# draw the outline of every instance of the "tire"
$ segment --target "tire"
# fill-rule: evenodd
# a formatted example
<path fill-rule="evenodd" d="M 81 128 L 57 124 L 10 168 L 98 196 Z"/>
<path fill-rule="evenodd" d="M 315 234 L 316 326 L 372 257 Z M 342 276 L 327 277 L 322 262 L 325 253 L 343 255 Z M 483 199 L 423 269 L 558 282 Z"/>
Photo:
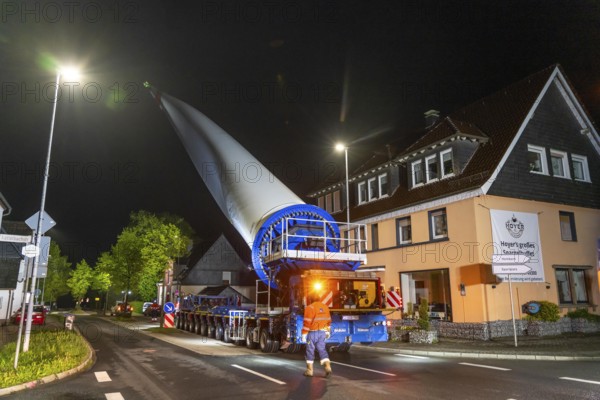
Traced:
<path fill-rule="evenodd" d="M 227 325 L 224 329 L 223 337 L 223 341 L 227 343 L 231 343 L 233 342 L 231 338 L 230 331 L 229 325 L 228 327 Z"/>
<path fill-rule="evenodd" d="M 210 338 L 215 338 L 215 336 L 216 330 L 214 325 L 213 324 L 209 324 L 211 325 L 208 325 L 208 335 L 206 335 Z"/>
<path fill-rule="evenodd" d="M 259 337 L 259 344 L 260 350 L 264 353 L 268 353 L 272 352 L 273 342 L 269 334 L 266 330 L 261 330 Z"/>
<path fill-rule="evenodd" d="M 195 332 L 195 320 L 193 315 L 191 315 L 191 317 L 189 321 L 190 322 L 189 329 L 190 332 L 193 333 Z"/>
<path fill-rule="evenodd" d="M 218 340 L 223 340 L 224 330 L 222 325 L 220 323 L 216 328 L 215 335 L 215 339 Z"/>
<path fill-rule="evenodd" d="M 248 328 L 246 332 L 245 338 L 246 338 L 245 342 L 248 349 L 255 349 L 259 347 L 259 344 L 253 341 L 253 334 L 254 328 Z"/>
<path fill-rule="evenodd" d="M 277 353 L 279 351 L 280 347 L 280 341 L 276 340 L 273 340 L 271 346 L 271 353 Z"/>
<path fill-rule="evenodd" d="M 302 344 L 298 343 L 292 343 L 284 350 L 282 351 L 289 354 L 298 353 L 302 348 Z"/>
<path fill-rule="evenodd" d="M 201 336 L 208 336 L 208 325 L 203 321 L 202 320 L 200 327 L 200 332 Z"/>
<path fill-rule="evenodd" d="M 175 316 L 174 325 L 176 329 L 180 329 L 181 321 L 181 319 L 179 315 L 177 315 Z"/>
<path fill-rule="evenodd" d="M 197 319 L 195 319 L 194 329 L 194 333 L 199 335 L 201 331 L 201 324 L 199 320 Z"/>

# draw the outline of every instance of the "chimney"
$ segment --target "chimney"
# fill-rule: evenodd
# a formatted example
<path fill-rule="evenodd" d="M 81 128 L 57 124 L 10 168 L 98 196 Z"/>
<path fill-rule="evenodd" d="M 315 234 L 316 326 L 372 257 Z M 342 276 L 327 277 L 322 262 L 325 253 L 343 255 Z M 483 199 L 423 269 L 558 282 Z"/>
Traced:
<path fill-rule="evenodd" d="M 424 113 L 425 119 L 425 127 L 428 128 L 432 127 L 437 121 L 439 118 L 439 111 L 435 110 L 432 109 Z"/>

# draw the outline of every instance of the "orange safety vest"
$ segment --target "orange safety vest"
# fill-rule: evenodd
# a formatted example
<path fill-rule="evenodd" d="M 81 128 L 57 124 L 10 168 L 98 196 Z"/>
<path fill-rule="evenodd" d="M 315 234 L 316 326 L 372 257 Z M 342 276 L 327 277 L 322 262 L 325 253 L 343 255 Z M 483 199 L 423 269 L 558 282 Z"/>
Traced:
<path fill-rule="evenodd" d="M 331 320 L 330 312 L 328 306 L 323 303 L 319 301 L 317 301 L 305 307 L 302 334 L 306 334 L 310 331 L 325 330 L 330 330 Z"/>

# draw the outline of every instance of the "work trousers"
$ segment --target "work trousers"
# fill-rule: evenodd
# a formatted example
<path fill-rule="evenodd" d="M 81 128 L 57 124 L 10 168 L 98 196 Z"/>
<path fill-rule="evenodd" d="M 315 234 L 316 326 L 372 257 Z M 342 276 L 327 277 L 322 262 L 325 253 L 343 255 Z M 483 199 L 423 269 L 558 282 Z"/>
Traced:
<path fill-rule="evenodd" d="M 315 348 L 319 355 L 320 360 L 322 361 L 326 359 L 329 359 L 325 344 L 326 338 L 326 333 L 323 331 L 309 331 L 307 335 L 306 354 L 306 362 L 314 362 L 315 354 Z"/>

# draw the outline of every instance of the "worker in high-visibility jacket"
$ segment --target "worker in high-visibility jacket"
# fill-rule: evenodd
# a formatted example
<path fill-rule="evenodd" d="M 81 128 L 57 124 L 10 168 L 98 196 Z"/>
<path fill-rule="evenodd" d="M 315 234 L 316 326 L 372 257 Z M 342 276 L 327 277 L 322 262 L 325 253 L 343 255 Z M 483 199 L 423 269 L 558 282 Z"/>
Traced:
<path fill-rule="evenodd" d="M 317 294 L 312 294 L 308 296 L 310 304 L 305 307 L 302 334 L 302 341 L 306 343 L 306 360 L 307 368 L 304 375 L 308 377 L 313 377 L 313 367 L 315 355 L 315 348 L 319 355 L 321 365 L 324 365 L 327 378 L 332 374 L 330 360 L 326 349 L 325 342 L 330 336 L 331 328 L 331 319 L 329 307 L 321 302 Z"/>

